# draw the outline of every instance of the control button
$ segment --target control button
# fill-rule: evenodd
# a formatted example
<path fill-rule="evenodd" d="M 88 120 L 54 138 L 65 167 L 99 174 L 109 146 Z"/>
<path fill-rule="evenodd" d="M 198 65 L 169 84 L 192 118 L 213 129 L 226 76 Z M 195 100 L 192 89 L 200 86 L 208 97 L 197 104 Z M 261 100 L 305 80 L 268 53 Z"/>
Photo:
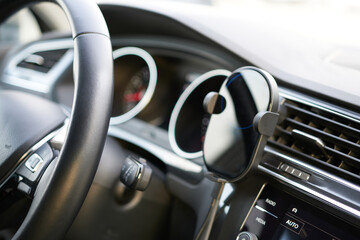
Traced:
<path fill-rule="evenodd" d="M 36 153 L 32 154 L 26 162 L 25 165 L 31 172 L 35 172 L 41 165 L 43 163 L 43 159 L 37 154 Z"/>
<path fill-rule="evenodd" d="M 257 222 L 260 224 L 265 226 L 266 225 L 266 221 L 262 218 L 260 217 L 256 217 L 255 220 Z"/>
<path fill-rule="evenodd" d="M 301 179 L 306 181 L 309 180 L 310 176 L 309 174 L 302 172 L 301 171 L 297 177 L 299 177 Z"/>
<path fill-rule="evenodd" d="M 26 182 L 32 187 L 31 185 L 37 182 L 37 181 L 42 175 L 45 169 L 49 164 L 53 158 L 54 154 L 52 149 L 49 144 L 45 143 L 47 144 L 42 145 L 35 153 L 31 154 L 21 166 L 17 169 L 16 173 L 20 176 L 26 179 L 25 183 Z"/>
<path fill-rule="evenodd" d="M 273 199 L 266 198 L 265 201 L 267 204 L 273 207 L 277 206 L 276 205 L 276 201 L 272 200 Z"/>
<path fill-rule="evenodd" d="M 257 236 L 255 234 L 248 232 L 243 232 L 239 233 L 236 239 L 237 240 L 258 240 Z"/>
<path fill-rule="evenodd" d="M 31 187 L 25 183 L 23 182 L 19 182 L 19 183 L 17 187 L 18 190 L 28 195 L 31 193 Z"/>
<path fill-rule="evenodd" d="M 291 207 L 291 211 L 293 214 L 297 214 L 298 210 L 298 208 L 294 207 L 292 209 Z"/>
<path fill-rule="evenodd" d="M 290 167 L 286 164 L 281 164 L 280 169 L 284 171 L 288 170 L 286 169 Z"/>
<path fill-rule="evenodd" d="M 31 166 L 32 167 L 30 168 L 35 169 L 40 161 L 40 158 L 36 158 L 32 161 Z"/>
<path fill-rule="evenodd" d="M 294 169 L 294 172 L 291 174 L 297 177 L 298 177 L 303 173 L 297 169 Z"/>
<path fill-rule="evenodd" d="M 283 219 L 281 223 L 281 225 L 294 232 L 297 234 L 299 234 L 304 225 L 304 223 L 288 215 L 286 215 Z"/>
<path fill-rule="evenodd" d="M 280 167 L 281 170 L 293 176 L 306 181 L 310 178 L 310 175 L 307 173 L 301 171 L 286 164 L 282 164 Z"/>
<path fill-rule="evenodd" d="M 293 167 L 289 166 L 287 166 L 285 172 L 290 173 L 288 174 L 293 174 L 295 170 Z"/>

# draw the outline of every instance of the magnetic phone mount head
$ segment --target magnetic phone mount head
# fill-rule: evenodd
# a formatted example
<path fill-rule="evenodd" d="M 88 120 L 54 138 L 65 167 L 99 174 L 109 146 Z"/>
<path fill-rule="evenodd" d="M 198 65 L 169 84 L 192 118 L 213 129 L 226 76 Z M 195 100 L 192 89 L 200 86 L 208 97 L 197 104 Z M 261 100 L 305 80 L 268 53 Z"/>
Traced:
<path fill-rule="evenodd" d="M 244 67 L 236 70 L 227 78 L 218 92 L 211 92 L 207 94 L 203 102 L 203 107 L 211 116 L 206 130 L 203 148 L 204 159 L 207 170 L 212 174 L 208 174 L 213 180 L 217 178 L 231 182 L 239 180 L 245 176 L 258 165 L 268 137 L 272 136 L 279 118 L 278 110 L 279 108 L 279 98 L 277 84 L 270 74 L 260 69 L 253 67 Z"/>

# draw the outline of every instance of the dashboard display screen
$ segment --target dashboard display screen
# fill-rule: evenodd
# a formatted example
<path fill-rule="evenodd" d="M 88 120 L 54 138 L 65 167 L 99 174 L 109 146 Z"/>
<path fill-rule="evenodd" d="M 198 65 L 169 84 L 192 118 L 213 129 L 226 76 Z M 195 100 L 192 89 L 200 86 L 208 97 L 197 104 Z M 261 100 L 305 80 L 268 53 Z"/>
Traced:
<path fill-rule="evenodd" d="M 256 235 L 259 240 L 321 240 L 355 240 L 359 239 L 359 230 L 340 220 L 288 194 L 268 186 L 264 190 L 255 204 L 248 217 L 242 230 L 250 232 Z"/>

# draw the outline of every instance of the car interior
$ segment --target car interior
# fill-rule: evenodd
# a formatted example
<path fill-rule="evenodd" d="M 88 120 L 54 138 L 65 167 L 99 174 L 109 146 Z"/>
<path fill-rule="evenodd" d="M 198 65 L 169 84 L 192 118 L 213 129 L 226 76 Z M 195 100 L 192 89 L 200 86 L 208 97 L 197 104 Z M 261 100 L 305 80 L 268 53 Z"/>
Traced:
<path fill-rule="evenodd" d="M 360 34 L 356 31 L 360 18 L 360 4 L 355 1 L 250 0 L 199 0 L 195 1 L 173 0 L 58 0 L 47 2 L 28 0 L 0 0 L 0 240 L 79 239 L 102 240 L 133 239 L 160 239 L 313 240 L 360 240 Z"/>

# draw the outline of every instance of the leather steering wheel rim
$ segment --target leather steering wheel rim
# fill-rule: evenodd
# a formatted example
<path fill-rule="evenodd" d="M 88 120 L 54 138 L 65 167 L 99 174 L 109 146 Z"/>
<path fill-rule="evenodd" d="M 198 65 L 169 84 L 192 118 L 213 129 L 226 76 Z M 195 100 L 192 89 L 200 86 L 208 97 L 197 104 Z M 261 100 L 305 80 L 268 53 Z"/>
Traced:
<path fill-rule="evenodd" d="M 105 21 L 96 3 L 88 0 L 56 0 L 66 14 L 71 26 L 74 43 L 74 67 L 75 95 L 69 125 L 68 133 L 51 177 L 44 187 L 45 190 L 35 196 L 27 216 L 13 238 L 15 240 L 34 239 L 38 240 L 45 239 L 62 239 L 75 218 L 86 196 L 95 175 L 105 142 L 111 112 L 113 88 L 113 70 L 112 49 L 108 31 Z M 13 13 L 25 6 L 40 1 L 28 0 L 0 0 L 0 21 L 4 20 Z"/>

